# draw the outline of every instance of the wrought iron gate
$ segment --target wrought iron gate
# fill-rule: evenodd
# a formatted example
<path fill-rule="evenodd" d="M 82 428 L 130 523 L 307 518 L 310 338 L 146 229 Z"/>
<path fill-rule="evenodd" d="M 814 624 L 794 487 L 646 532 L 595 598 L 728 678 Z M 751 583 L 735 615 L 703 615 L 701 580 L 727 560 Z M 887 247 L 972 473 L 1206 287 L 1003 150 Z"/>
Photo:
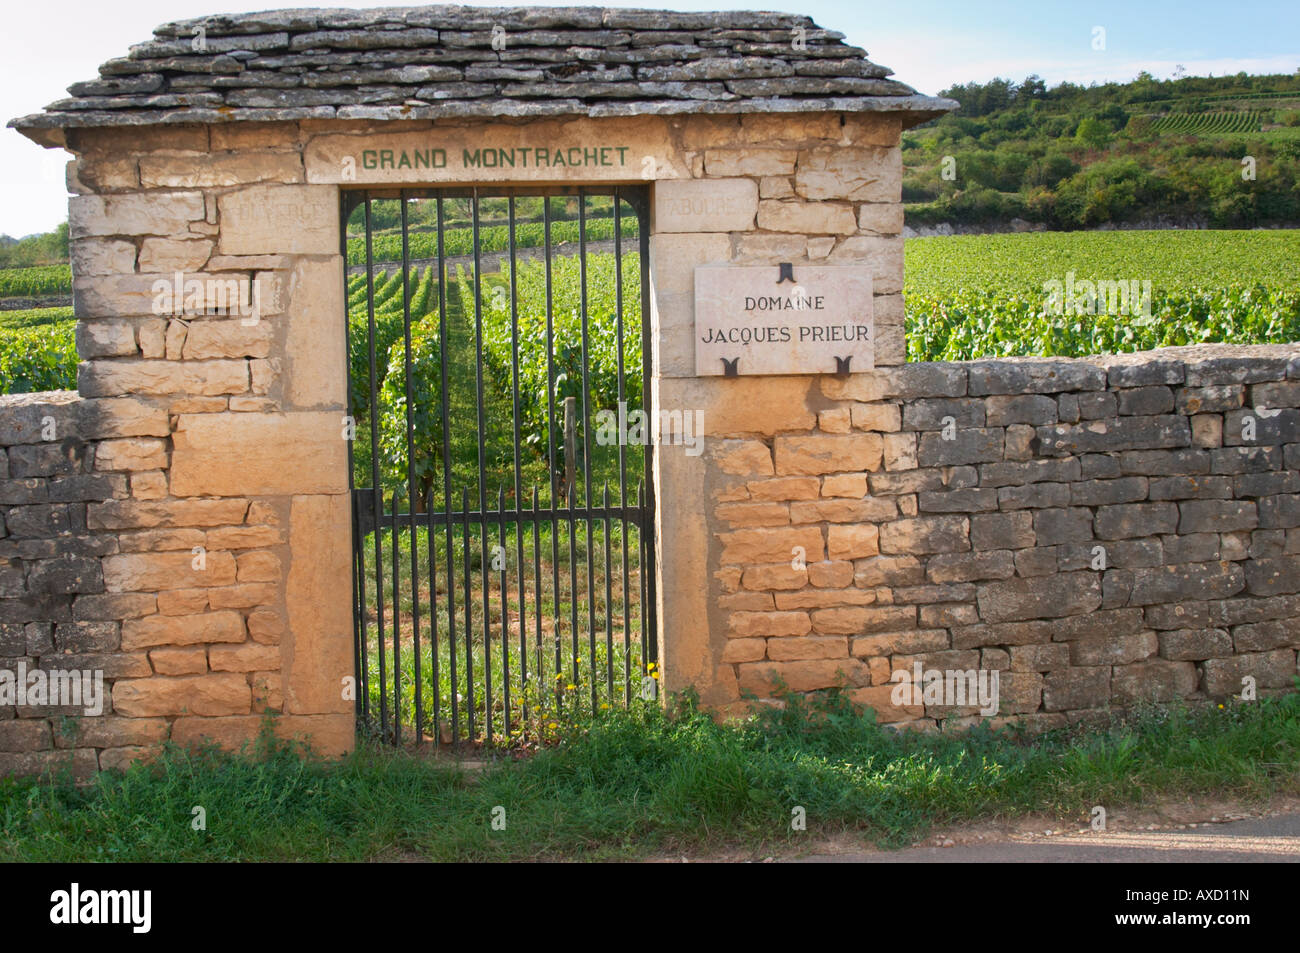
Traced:
<path fill-rule="evenodd" d="M 657 654 L 654 608 L 652 440 L 629 439 L 628 417 L 637 409 L 649 411 L 648 196 L 644 186 L 606 188 L 375 190 L 344 194 L 353 521 L 353 593 L 358 715 L 361 723 L 388 742 L 489 743 L 548 734 L 566 714 L 625 704 L 651 685 Z"/>

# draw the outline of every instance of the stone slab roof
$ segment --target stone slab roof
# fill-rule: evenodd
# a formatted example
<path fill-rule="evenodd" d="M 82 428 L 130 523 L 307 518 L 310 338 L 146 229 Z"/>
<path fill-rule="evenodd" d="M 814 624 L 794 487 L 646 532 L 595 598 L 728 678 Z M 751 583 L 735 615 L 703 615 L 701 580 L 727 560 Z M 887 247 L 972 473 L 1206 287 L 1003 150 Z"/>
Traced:
<path fill-rule="evenodd" d="M 387 120 L 571 115 L 612 116 L 789 111 L 893 112 L 913 126 L 957 107 L 954 101 L 921 95 L 866 58 L 865 50 L 844 44 L 843 34 L 822 29 L 806 16 L 767 12 L 689 12 L 589 7 L 509 7 L 426 6 L 365 9 L 303 9 L 202 17 L 159 25 L 152 39 L 99 66 L 100 78 L 71 85 L 68 97 L 8 124 L 43 145 L 62 145 L 64 128 L 315 119 Z"/>

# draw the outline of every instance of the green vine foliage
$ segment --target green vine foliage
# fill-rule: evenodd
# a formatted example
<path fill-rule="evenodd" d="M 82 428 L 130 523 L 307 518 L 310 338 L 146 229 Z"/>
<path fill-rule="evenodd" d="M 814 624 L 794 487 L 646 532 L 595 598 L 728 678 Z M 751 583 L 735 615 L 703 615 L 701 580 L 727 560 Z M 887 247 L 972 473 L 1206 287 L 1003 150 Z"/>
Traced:
<path fill-rule="evenodd" d="M 3 331 L 0 335 L 0 393 L 26 393 L 53 390 L 75 389 L 78 360 L 75 345 L 75 324 L 71 322 Z"/>

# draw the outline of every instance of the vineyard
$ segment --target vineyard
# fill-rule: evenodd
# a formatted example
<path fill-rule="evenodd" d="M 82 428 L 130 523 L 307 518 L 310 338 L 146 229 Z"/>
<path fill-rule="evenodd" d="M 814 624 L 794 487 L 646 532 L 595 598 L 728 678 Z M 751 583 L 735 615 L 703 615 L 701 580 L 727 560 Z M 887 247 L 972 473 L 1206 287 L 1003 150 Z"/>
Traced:
<path fill-rule="evenodd" d="M 510 470 L 513 433 L 503 432 L 493 422 L 511 419 L 513 377 L 517 374 L 521 439 L 528 454 L 522 464 L 525 476 L 538 481 L 546 479 L 545 455 L 548 435 L 557 447 L 563 445 L 555 414 L 567 396 L 583 399 L 581 280 L 577 256 L 556 256 L 551 263 L 552 317 L 548 341 L 546 264 L 538 260 L 518 263 L 515 280 L 515 324 L 510 317 L 510 269 L 484 277 L 477 307 L 482 319 L 482 353 L 486 428 L 481 446 L 487 463 L 496 473 Z M 416 433 L 415 470 L 426 486 L 432 483 L 441 441 L 440 298 L 447 323 L 450 414 L 476 416 L 475 305 L 471 272 L 459 267 L 451 276 L 445 297 L 439 295 L 435 267 L 412 268 L 404 288 L 402 269 L 377 270 L 373 278 L 376 416 L 379 422 L 380 477 L 387 487 L 400 485 L 407 470 L 404 300 L 409 295 L 411 316 L 412 412 Z M 617 282 L 613 254 L 587 255 L 587 403 L 592 417 L 598 410 L 616 408 L 620 398 L 639 407 L 641 394 L 640 269 L 639 256 L 625 253 Z M 348 279 L 349 349 L 352 406 L 360 428 L 367 431 L 371 420 L 367 280 L 363 273 Z M 452 471 L 466 478 L 476 466 L 481 443 L 452 436 Z M 373 473 L 367 436 L 358 435 L 355 472 L 358 485 L 369 485 Z M 623 390 L 619 391 L 617 296 L 622 288 L 624 337 Z M 591 465 L 607 477 L 611 460 L 596 451 Z"/>
<path fill-rule="evenodd" d="M 1279 230 L 1245 231 L 1149 231 L 1009 234 L 911 239 L 906 244 L 906 298 L 910 360 L 961 359 L 999 355 L 1075 355 L 1200 342 L 1257 343 L 1300 340 L 1300 232 Z M 0 311 L 0 393 L 75 387 L 76 363 L 70 307 Z M 1075 316 L 1044 314 L 1044 281 L 1065 281 L 1069 271 L 1078 279 L 1149 280 L 1153 287 L 1150 315 Z M 375 277 L 377 389 L 382 392 L 389 365 L 404 347 L 401 270 L 389 267 Z M 595 379 L 607 391 L 609 332 L 613 310 L 613 256 L 593 256 L 588 282 L 595 310 L 591 321 Z M 486 295 L 482 301 L 489 394 L 501 398 L 510 356 L 508 294 Z M 365 323 L 365 277 L 353 274 L 348 283 L 353 400 L 360 420 L 369 414 Z M 409 282 L 416 349 L 436 347 L 437 286 L 435 269 L 427 265 L 411 269 Z M 572 353 L 577 291 L 574 258 L 556 258 L 556 353 Z M 528 354 L 544 321 L 538 282 L 545 272 L 539 262 L 519 263 L 521 345 Z M 0 271 L 0 297 L 67 289 L 67 265 Z M 525 361 L 520 382 L 525 412 L 542 443 L 547 437 L 537 413 L 545 397 L 545 373 Z M 471 345 L 473 302 L 462 301 L 455 281 L 448 281 L 447 308 L 463 348 Z M 625 302 L 640 290 L 635 256 L 624 255 Z M 358 466 L 369 471 L 368 447 L 358 441 Z M 570 387 L 572 368 L 561 366 L 557 384 Z M 494 287 L 506 288 L 509 269 L 489 278 Z M 405 397 L 389 385 L 389 407 Z M 626 393 L 639 393 L 640 381 L 629 378 Z M 467 357 L 462 370 L 472 379 L 475 365 Z M 595 233 L 602 219 L 588 221 L 588 235 Z M 629 216 L 623 222 L 625 237 L 636 221 Z M 554 222 L 553 236 L 571 223 Z M 468 230 L 446 228 L 445 237 Z"/>
<path fill-rule="evenodd" d="M 376 232 L 372 237 L 372 257 L 377 263 L 402 261 L 401 231 Z M 472 227 L 444 228 L 443 235 L 443 253 L 448 257 L 469 257 L 474 251 Z M 438 250 L 436 230 L 409 232 L 407 254 L 410 260 L 432 259 L 437 257 Z M 509 226 L 505 224 L 490 224 L 479 228 L 479 251 L 486 254 L 508 251 Z M 516 248 L 536 248 L 543 245 L 545 225 L 540 221 L 516 222 L 515 238 Z M 614 235 L 614 220 L 611 215 L 589 218 L 585 227 L 586 241 L 591 242 L 610 241 Z M 562 220 L 551 223 L 551 240 L 554 245 L 579 242 L 580 222 Z M 363 265 L 367 259 L 364 239 L 357 237 L 348 240 L 348 262 L 350 266 Z M 624 217 L 621 224 L 623 240 L 636 239 L 636 218 Z"/>
<path fill-rule="evenodd" d="M 906 246 L 906 297 L 908 360 L 917 361 L 1029 355 L 1073 356 L 1202 343 L 1272 343 L 1300 341 L 1300 277 L 1293 266 L 1300 252 L 1300 233 L 1293 231 L 1152 231 L 1122 232 L 1012 234 L 912 239 Z M 1151 282 L 1150 314 L 1054 314 L 1044 283 L 1073 281 Z"/>
<path fill-rule="evenodd" d="M 1174 113 L 1154 118 L 1151 124 L 1151 131 L 1161 133 L 1199 135 L 1207 135 L 1231 133 L 1259 132 L 1263 123 L 1267 120 L 1268 114 L 1255 111 L 1230 111 L 1226 112 Z"/>
<path fill-rule="evenodd" d="M 23 297 L 37 297 L 71 293 L 72 287 L 71 268 L 67 265 L 50 265 L 28 268 L 0 270 L 0 298 Z"/>

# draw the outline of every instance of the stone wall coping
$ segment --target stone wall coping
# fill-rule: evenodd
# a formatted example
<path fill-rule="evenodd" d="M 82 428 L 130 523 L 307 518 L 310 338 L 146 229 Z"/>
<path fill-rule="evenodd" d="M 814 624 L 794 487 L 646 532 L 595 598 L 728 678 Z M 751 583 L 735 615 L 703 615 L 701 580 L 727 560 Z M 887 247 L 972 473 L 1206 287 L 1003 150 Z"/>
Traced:
<path fill-rule="evenodd" d="M 392 120 L 574 115 L 615 116 L 782 112 L 890 112 L 912 126 L 958 108 L 953 100 L 926 96 L 889 77 L 893 71 L 867 60 L 865 50 L 844 44 L 842 33 L 821 29 L 811 18 L 793 14 L 740 11 L 701 13 L 632 9 L 429 6 L 364 10 L 291 10 L 201 17 L 158 26 L 154 38 L 99 66 L 99 78 L 69 86 L 70 96 L 8 124 L 44 146 L 61 146 L 63 129 L 205 123 L 339 119 Z"/>

